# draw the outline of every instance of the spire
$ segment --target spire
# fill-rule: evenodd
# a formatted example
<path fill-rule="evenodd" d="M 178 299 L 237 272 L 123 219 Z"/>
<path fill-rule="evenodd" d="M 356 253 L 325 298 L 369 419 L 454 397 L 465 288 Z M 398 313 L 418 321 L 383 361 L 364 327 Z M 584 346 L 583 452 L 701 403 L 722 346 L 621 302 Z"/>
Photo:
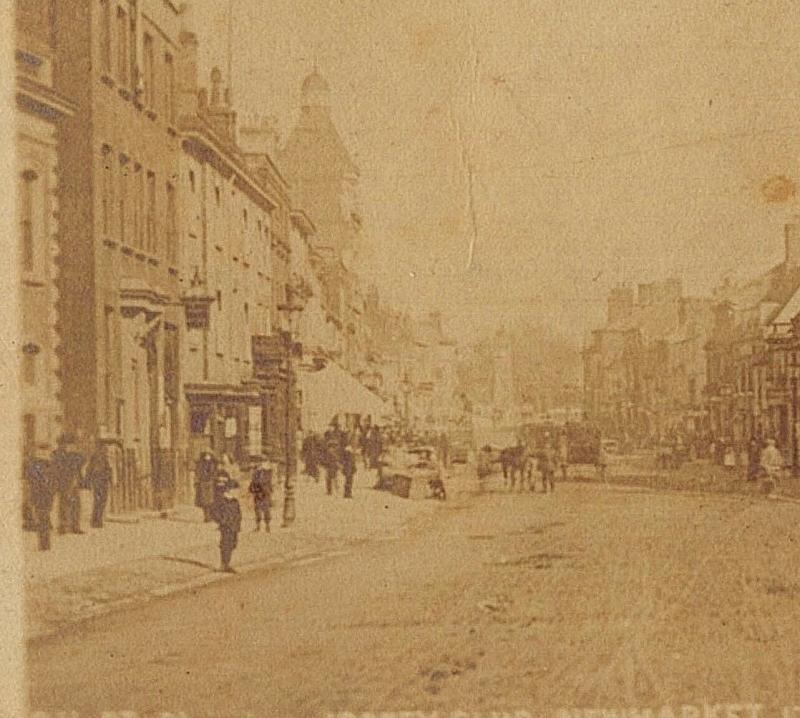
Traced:
<path fill-rule="evenodd" d="M 301 103 L 302 107 L 320 107 L 330 109 L 330 90 L 328 85 L 324 78 L 318 72 L 315 65 L 314 70 L 304 79 L 301 90 Z"/>

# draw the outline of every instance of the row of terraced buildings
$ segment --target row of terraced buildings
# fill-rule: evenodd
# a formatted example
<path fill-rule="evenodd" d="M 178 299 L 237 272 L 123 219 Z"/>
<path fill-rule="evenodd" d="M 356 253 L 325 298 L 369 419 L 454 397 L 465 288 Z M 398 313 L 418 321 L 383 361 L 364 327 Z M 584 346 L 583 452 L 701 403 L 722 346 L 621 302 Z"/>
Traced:
<path fill-rule="evenodd" d="M 686 296 L 678 279 L 639 285 L 636 290 L 628 285 L 615 287 L 608 296 L 607 323 L 592 332 L 584 348 L 584 399 L 587 415 L 601 426 L 605 434 L 633 447 L 650 445 L 679 438 L 701 445 L 725 443 L 743 451 L 750 439 L 774 438 L 790 463 L 798 465 L 798 382 L 800 378 L 800 224 L 791 221 L 784 227 L 784 260 L 756 277 L 742 282 L 725 281 L 706 297 Z"/>

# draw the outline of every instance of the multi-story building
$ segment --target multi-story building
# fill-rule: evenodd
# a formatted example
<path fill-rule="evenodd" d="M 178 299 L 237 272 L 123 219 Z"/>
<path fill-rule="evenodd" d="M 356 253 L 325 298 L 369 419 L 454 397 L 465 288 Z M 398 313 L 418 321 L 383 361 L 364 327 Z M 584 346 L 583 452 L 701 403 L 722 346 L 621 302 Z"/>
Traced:
<path fill-rule="evenodd" d="M 616 287 L 609 293 L 607 323 L 601 328 L 594 330 L 584 349 L 584 405 L 587 416 L 599 424 L 605 433 L 635 443 L 654 442 L 673 432 L 695 434 L 704 430 L 704 412 L 703 391 L 706 375 L 704 346 L 711 330 L 712 313 L 710 300 L 686 297 L 678 280 L 670 279 L 665 281 L 640 284 L 636 292 L 629 286 Z"/>
<path fill-rule="evenodd" d="M 111 442 L 117 478 L 111 499 L 113 510 L 166 505 L 174 499 L 177 476 L 185 449 L 179 408 L 180 392 L 180 327 L 184 320 L 179 266 L 177 185 L 180 145 L 176 122 L 176 60 L 179 48 L 180 6 L 172 0 L 58 0 L 58 54 L 54 69 L 57 82 L 76 104 L 76 114 L 64 122 L 62 176 L 64 190 L 60 213 L 64 231 L 59 274 L 62 384 L 66 426 L 87 442 L 97 438 Z"/>
<path fill-rule="evenodd" d="M 268 428 L 264 419 L 265 388 L 254 376 L 252 337 L 270 335 L 274 313 L 271 236 L 272 216 L 276 203 L 262 187 L 236 144 L 236 116 L 218 69 L 212 70 L 210 93 L 196 84 L 196 38 L 186 32 L 182 37 L 179 128 L 183 144 L 180 163 L 181 267 L 187 286 L 183 299 L 188 314 L 181 354 L 190 461 L 206 448 L 218 455 L 225 453 L 244 464 L 263 453 Z"/>
<path fill-rule="evenodd" d="M 792 441 L 792 412 L 790 390 L 790 360 L 794 352 L 785 350 L 784 338 L 799 307 L 792 301 L 800 289 L 800 226 L 795 222 L 785 226 L 785 255 L 783 261 L 761 275 L 740 284 L 726 282 L 714 292 L 714 324 L 706 348 L 708 370 L 706 392 L 712 432 L 715 438 L 740 443 L 755 437 L 773 436 L 783 450 L 787 450 Z"/>
<path fill-rule="evenodd" d="M 54 77 L 55 39 L 52 27 L 56 3 L 43 1 L 35 3 L 16 3 L 16 111 L 17 153 L 16 182 L 19 235 L 18 256 L 21 279 L 21 343 L 22 446 L 23 456 L 28 456 L 38 443 L 53 447 L 62 430 L 62 406 L 60 400 L 60 371 L 56 281 L 63 239 L 58 219 L 63 180 L 58 169 L 61 125 L 74 111 L 72 104 L 59 93 Z"/>

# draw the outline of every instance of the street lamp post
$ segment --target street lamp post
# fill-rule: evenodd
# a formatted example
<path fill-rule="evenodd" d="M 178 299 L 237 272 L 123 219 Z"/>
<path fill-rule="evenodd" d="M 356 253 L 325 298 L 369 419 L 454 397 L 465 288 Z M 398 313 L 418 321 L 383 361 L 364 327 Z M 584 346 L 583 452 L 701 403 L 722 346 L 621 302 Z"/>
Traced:
<path fill-rule="evenodd" d="M 293 431 L 292 409 L 295 391 L 293 354 L 294 350 L 294 344 L 292 328 L 292 319 L 295 314 L 303 310 L 303 306 L 292 304 L 280 304 L 277 309 L 282 313 L 286 313 L 289 339 L 289 349 L 286 359 L 286 367 L 287 371 L 286 384 L 284 438 L 285 460 L 285 472 L 283 518 L 282 527 L 286 528 L 292 525 L 296 516 L 295 493 L 295 464 L 292 460 L 292 453 L 295 449 L 296 438 Z"/>

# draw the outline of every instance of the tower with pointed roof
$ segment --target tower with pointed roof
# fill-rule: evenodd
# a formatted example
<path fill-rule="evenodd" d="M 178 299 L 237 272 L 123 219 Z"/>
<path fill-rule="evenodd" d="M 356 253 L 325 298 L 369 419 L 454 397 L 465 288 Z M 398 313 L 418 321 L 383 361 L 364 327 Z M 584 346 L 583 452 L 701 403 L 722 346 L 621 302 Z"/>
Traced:
<path fill-rule="evenodd" d="M 307 212 L 317 228 L 319 236 L 334 249 L 340 259 L 357 251 L 361 220 L 357 195 L 359 170 L 350 155 L 331 117 L 331 95 L 328 83 L 315 69 L 304 80 L 301 87 L 301 105 L 298 119 L 280 155 L 280 163 L 292 188 L 294 204 Z"/>

